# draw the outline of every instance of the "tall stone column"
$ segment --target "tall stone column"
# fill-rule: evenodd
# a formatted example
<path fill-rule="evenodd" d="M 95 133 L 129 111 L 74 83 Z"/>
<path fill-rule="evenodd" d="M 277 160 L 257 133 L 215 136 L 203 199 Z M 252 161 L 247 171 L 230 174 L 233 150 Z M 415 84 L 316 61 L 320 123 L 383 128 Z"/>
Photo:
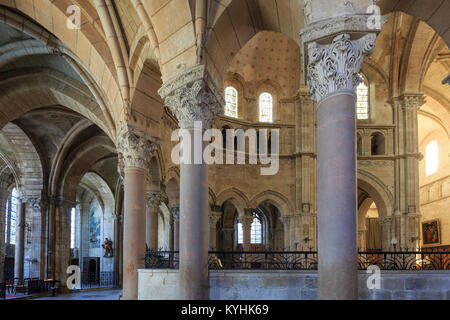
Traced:
<path fill-rule="evenodd" d="M 115 241 L 114 246 L 114 264 L 115 282 L 117 286 L 121 286 L 122 272 L 122 244 L 123 234 L 122 230 L 123 222 L 122 220 L 123 216 L 120 211 L 116 208 L 116 212 L 114 215 L 114 237 Z"/>
<path fill-rule="evenodd" d="M 251 225 L 253 221 L 253 210 L 251 209 L 246 209 L 248 208 L 244 209 L 244 215 L 239 217 L 238 219 L 241 224 L 242 224 L 243 234 L 243 250 L 246 251 L 250 251 L 251 247 Z"/>
<path fill-rule="evenodd" d="M 223 238 L 223 247 L 224 251 L 232 251 L 234 250 L 233 245 L 234 233 L 234 229 L 232 228 L 222 228 Z"/>
<path fill-rule="evenodd" d="M 4 181 L 0 181 L 0 282 L 3 282 L 4 278 L 4 271 L 5 249 L 5 242 L 6 222 L 6 211 L 7 203 L 9 195 L 8 188 L 8 184 Z"/>
<path fill-rule="evenodd" d="M 422 156 L 419 152 L 418 147 L 418 111 L 425 101 L 422 93 L 406 93 L 399 97 L 393 99 L 395 120 L 397 125 L 396 140 L 396 146 L 398 157 L 396 161 L 396 177 L 398 182 L 396 185 L 398 192 L 401 196 L 396 199 L 396 214 L 401 216 L 400 220 L 399 231 L 396 235 L 398 243 L 397 248 L 413 250 L 418 248 L 420 244 L 419 219 L 415 219 L 421 216 L 420 208 L 419 161 Z"/>
<path fill-rule="evenodd" d="M 151 156 L 157 147 L 155 143 L 150 142 L 145 132 L 139 130 L 124 123 L 121 123 L 118 128 L 116 145 L 119 153 L 119 171 L 124 172 L 124 213 L 123 236 L 123 291 L 122 298 L 125 300 L 136 300 L 138 295 L 138 275 L 137 270 L 144 267 L 144 263 L 146 232 L 145 225 L 146 203 L 145 193 L 146 183 L 146 177 L 149 171 L 149 165 Z"/>
<path fill-rule="evenodd" d="M 291 216 L 283 216 L 280 218 L 284 226 L 284 249 L 285 251 L 289 251 L 290 249 L 290 228 Z"/>
<path fill-rule="evenodd" d="M 173 251 L 179 251 L 179 215 L 180 211 L 179 207 L 176 207 L 174 206 L 170 208 L 170 211 L 172 215 L 173 219 Z"/>
<path fill-rule="evenodd" d="M 211 210 L 209 218 L 210 225 L 209 238 L 209 250 L 212 251 L 216 251 L 217 249 L 217 224 L 220 219 L 222 215 L 222 213 L 219 208 L 215 208 L 214 210 Z"/>
<path fill-rule="evenodd" d="M 382 250 L 385 251 L 393 250 L 393 248 L 391 248 L 391 235 L 392 217 L 389 217 L 385 218 L 381 218 L 382 232 Z"/>
<path fill-rule="evenodd" d="M 318 299 L 357 299 L 357 237 L 356 222 L 357 218 L 356 201 L 356 150 L 355 146 L 356 126 L 355 112 L 356 106 L 356 98 L 355 89 L 361 80 L 358 74 L 364 57 L 372 52 L 377 30 L 367 30 L 367 16 L 344 16 L 310 23 L 301 33 L 303 45 L 306 71 L 309 92 L 317 102 L 317 198 L 318 242 Z M 332 39 L 331 44 L 326 40 Z"/>
<path fill-rule="evenodd" d="M 164 99 L 166 104 L 178 120 L 183 136 L 183 155 L 180 165 L 180 282 L 181 298 L 197 300 L 209 299 L 208 258 L 209 211 L 208 200 L 209 195 L 208 184 L 208 168 L 203 159 L 203 152 L 205 145 L 202 138 L 204 130 L 210 127 L 217 114 L 222 113 L 224 103 L 222 95 L 211 79 L 204 65 L 197 65 L 168 80 L 159 91 L 160 96 Z"/>
<path fill-rule="evenodd" d="M 296 188 L 298 192 L 296 203 L 297 212 L 300 212 L 296 234 L 292 242 L 295 248 L 295 238 L 297 238 L 298 244 L 298 249 L 305 250 L 316 247 L 315 225 L 313 217 L 316 213 L 316 134 L 315 125 L 316 121 L 315 116 L 314 105 L 310 95 L 307 92 L 307 88 L 301 84 L 296 101 L 296 127 L 298 131 L 296 142 L 296 152 L 298 156 L 296 159 Z"/>
<path fill-rule="evenodd" d="M 43 280 L 45 273 L 44 265 L 45 253 L 44 249 L 45 245 L 45 232 L 44 234 L 45 226 L 45 219 L 42 214 L 43 202 L 40 195 L 27 196 L 25 200 L 29 205 L 32 216 L 31 232 L 32 236 L 31 241 L 31 246 L 29 256 L 30 261 L 29 268 L 30 268 L 28 277 L 35 277 L 38 275 Z"/>
<path fill-rule="evenodd" d="M 157 190 L 159 191 L 147 191 L 146 195 L 147 197 L 147 203 L 146 226 L 146 239 L 147 247 L 151 250 L 158 251 L 158 219 L 159 207 L 163 202 L 167 203 L 167 196 L 163 191 Z"/>
<path fill-rule="evenodd" d="M 14 278 L 17 278 L 18 283 L 21 284 L 23 283 L 24 275 L 24 243 L 25 239 L 26 209 L 26 203 L 21 200 L 23 199 L 17 198 L 18 204 L 16 211 L 17 212 L 16 223 L 16 230 L 15 249 L 14 272 Z"/>
<path fill-rule="evenodd" d="M 55 279 L 60 281 L 59 285 L 62 291 L 65 291 L 67 288 L 66 284 L 68 276 L 67 272 L 67 268 L 70 264 L 70 218 L 71 210 L 77 203 L 61 198 L 56 200 L 55 239 L 54 237 L 55 245 L 54 255 L 55 263 L 54 275 Z"/>

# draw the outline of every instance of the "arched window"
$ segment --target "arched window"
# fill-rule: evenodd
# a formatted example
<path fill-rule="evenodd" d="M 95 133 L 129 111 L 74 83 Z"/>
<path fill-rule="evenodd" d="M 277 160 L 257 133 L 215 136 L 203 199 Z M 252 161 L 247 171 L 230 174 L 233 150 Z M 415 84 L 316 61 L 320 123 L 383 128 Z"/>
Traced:
<path fill-rule="evenodd" d="M 255 213 L 253 215 L 253 220 L 251 226 L 250 243 L 253 244 L 262 244 L 263 233 L 262 228 L 262 222 L 260 217 Z"/>
<path fill-rule="evenodd" d="M 6 207 L 7 217 L 6 226 L 5 242 L 11 244 L 15 244 L 16 237 L 17 217 L 17 210 L 18 200 L 19 194 L 16 188 L 14 188 L 11 193 L 7 203 L 7 209 Z"/>
<path fill-rule="evenodd" d="M 259 121 L 262 122 L 273 122 L 273 99 L 272 95 L 266 92 L 265 92 L 260 95 L 259 100 Z"/>
<path fill-rule="evenodd" d="M 428 144 L 426 148 L 426 176 L 428 176 L 437 172 L 438 166 L 438 147 L 437 142 L 434 140 L 429 143 Z"/>
<path fill-rule="evenodd" d="M 231 117 L 237 118 L 238 116 L 238 94 L 236 89 L 232 87 L 227 87 L 225 90 L 225 103 L 226 101 L 225 110 L 225 115 Z"/>
<path fill-rule="evenodd" d="M 360 84 L 358 85 L 356 90 L 357 94 L 357 102 L 356 111 L 357 119 L 360 120 L 365 120 L 369 119 L 369 90 L 368 83 L 366 78 L 363 74 L 359 74 L 362 80 Z"/>

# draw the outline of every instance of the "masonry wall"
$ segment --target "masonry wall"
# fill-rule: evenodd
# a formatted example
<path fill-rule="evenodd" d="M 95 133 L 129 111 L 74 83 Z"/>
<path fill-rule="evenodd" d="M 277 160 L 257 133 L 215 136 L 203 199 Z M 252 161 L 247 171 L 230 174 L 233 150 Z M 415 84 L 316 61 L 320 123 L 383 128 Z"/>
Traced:
<path fill-rule="evenodd" d="M 317 272 L 303 271 L 210 271 L 210 299 L 215 300 L 258 300 L 262 299 L 273 300 L 317 300 Z M 381 288 L 368 290 L 366 283 L 370 275 L 360 270 L 359 277 L 359 299 L 366 300 L 399 300 L 432 299 L 450 300 L 450 271 L 383 271 L 381 275 Z M 139 279 L 138 300 L 168 300 L 179 299 L 178 292 L 179 274 L 178 270 L 139 270 Z"/>

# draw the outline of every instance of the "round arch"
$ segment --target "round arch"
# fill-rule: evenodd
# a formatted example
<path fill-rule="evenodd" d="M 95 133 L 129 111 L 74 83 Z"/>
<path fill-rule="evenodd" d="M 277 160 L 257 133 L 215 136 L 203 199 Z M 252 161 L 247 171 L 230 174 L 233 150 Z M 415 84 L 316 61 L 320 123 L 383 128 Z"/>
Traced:
<path fill-rule="evenodd" d="M 61 105 L 89 119 L 101 128 L 105 133 L 110 134 L 104 117 L 98 115 L 98 105 L 93 98 L 86 94 L 86 90 L 82 85 L 63 75 L 54 71 L 41 70 L 35 73 L 19 74 L 11 77 L 0 79 L 0 84 L 4 90 L 0 95 L 0 104 L 3 108 L 0 112 L 0 126 L 18 118 L 24 114 L 33 110 L 45 107 Z M 41 99 L 34 99 L 37 95 Z"/>
<path fill-rule="evenodd" d="M 239 215 L 243 215 L 244 213 L 244 209 L 250 207 L 249 205 L 250 203 L 248 199 L 243 192 L 238 189 L 233 187 L 233 188 L 228 189 L 223 191 L 218 194 L 216 201 L 216 205 L 221 207 L 225 204 L 224 203 L 228 201 L 232 203 L 238 211 Z"/>
<path fill-rule="evenodd" d="M 269 190 L 261 193 L 255 196 L 250 202 L 251 208 L 257 208 L 262 202 L 266 202 L 270 203 L 276 207 L 280 212 L 280 217 L 294 213 L 293 207 L 289 200 L 285 196 L 275 191 Z"/>
<path fill-rule="evenodd" d="M 118 84 L 114 79 L 115 70 L 110 68 L 112 60 L 108 47 L 104 41 L 97 41 L 101 38 L 96 29 L 92 30 L 92 25 L 88 23 L 83 24 L 81 29 L 67 32 L 66 24 L 57 22 L 68 20 L 65 14 L 65 9 L 63 2 L 43 2 L 44 5 L 36 6 L 25 6 L 8 1 L 0 1 L 0 21 L 42 42 L 45 47 L 52 52 L 63 56 L 81 77 L 99 104 L 106 119 L 105 126 L 115 135 L 115 125 L 113 119 L 126 116 L 121 112 L 124 108 L 122 99 L 116 99 L 120 92 Z M 31 17 L 33 21 L 9 9 L 13 8 Z M 95 43 L 89 38 L 95 34 Z"/>
<path fill-rule="evenodd" d="M 43 180 L 43 171 L 41 158 L 33 143 L 24 131 L 18 126 L 12 123 L 8 123 L 0 130 L 0 134 L 5 137 L 14 153 L 17 162 L 14 166 L 7 157 L 3 159 L 8 166 L 13 174 L 15 178 L 19 180 L 17 184 L 18 188 L 23 196 L 41 196 L 44 183 Z M 15 169 L 19 169 L 17 173 Z"/>
<path fill-rule="evenodd" d="M 433 1 L 425 0 L 380 0 L 377 5 L 381 8 L 381 14 L 385 15 L 391 12 L 399 11 L 413 16 L 425 22 L 437 32 L 443 39 L 450 48 L 450 32 L 448 31 L 450 27 L 450 21 L 447 17 L 447 15 L 450 10 L 450 1 L 448 0 Z"/>
<path fill-rule="evenodd" d="M 393 215 L 393 197 L 392 193 L 388 190 L 387 186 L 383 183 L 377 178 L 371 174 L 363 170 L 359 169 L 357 175 L 357 183 L 358 187 L 365 191 L 372 199 L 374 201 L 379 213 L 379 217 L 388 217 Z"/>

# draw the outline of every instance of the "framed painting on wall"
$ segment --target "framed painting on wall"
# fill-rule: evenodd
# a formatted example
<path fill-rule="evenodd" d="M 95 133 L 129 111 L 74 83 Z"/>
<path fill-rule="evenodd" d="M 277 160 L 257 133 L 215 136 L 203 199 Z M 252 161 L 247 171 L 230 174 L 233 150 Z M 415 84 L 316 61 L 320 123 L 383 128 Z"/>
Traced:
<path fill-rule="evenodd" d="M 440 244 L 441 240 L 440 230 L 439 219 L 435 219 L 433 220 L 423 221 L 422 224 L 422 243 L 424 247 L 438 245 Z"/>

